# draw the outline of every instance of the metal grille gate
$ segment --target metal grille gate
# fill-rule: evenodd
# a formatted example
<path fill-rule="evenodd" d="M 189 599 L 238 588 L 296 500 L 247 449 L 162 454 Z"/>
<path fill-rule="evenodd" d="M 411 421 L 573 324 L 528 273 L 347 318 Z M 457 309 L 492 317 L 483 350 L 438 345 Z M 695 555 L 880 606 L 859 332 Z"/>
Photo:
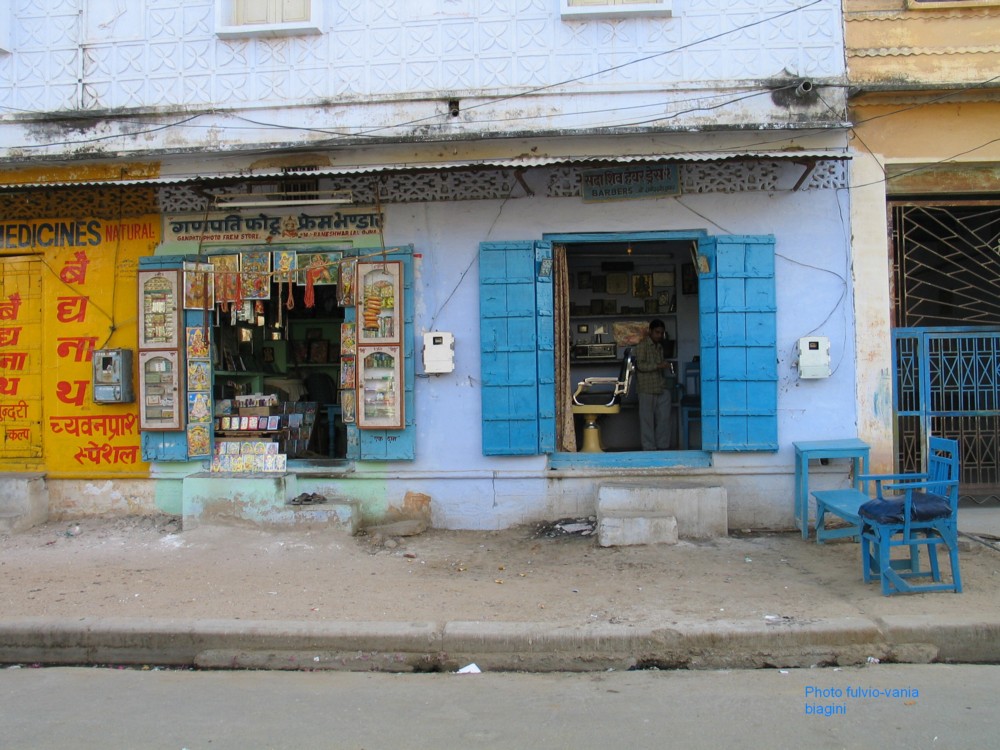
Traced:
<path fill-rule="evenodd" d="M 894 399 L 898 467 L 901 472 L 921 471 L 924 447 L 928 433 L 959 440 L 962 459 L 961 496 L 981 502 L 1000 498 L 1000 265 L 1000 201 L 890 201 L 895 324 L 893 335 Z"/>
<path fill-rule="evenodd" d="M 893 332 L 894 398 L 899 472 L 918 472 L 922 470 L 924 438 L 928 434 L 959 440 L 962 460 L 961 495 L 979 501 L 1000 497 L 1000 473 L 998 465 L 998 433 L 1000 426 L 1000 329 L 932 329 L 897 329 Z"/>

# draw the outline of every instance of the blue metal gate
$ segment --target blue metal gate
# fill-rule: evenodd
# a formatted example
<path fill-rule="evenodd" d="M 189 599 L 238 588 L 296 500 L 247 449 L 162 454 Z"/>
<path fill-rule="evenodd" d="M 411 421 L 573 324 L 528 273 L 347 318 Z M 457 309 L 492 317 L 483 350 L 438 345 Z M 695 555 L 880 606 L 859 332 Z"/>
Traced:
<path fill-rule="evenodd" d="M 961 492 L 963 497 L 982 502 L 1000 497 L 998 462 L 1000 443 L 1000 327 L 935 327 L 931 328 L 898 328 L 893 331 L 894 410 L 897 465 L 900 472 L 922 471 L 924 445 L 929 434 L 958 440 L 961 448 Z"/>

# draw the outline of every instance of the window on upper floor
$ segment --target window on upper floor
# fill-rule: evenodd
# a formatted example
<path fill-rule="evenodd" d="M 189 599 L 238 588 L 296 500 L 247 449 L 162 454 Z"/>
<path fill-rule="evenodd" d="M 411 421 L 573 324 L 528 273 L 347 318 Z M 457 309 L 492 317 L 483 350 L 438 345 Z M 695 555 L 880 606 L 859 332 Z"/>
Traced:
<path fill-rule="evenodd" d="M 322 0 L 216 0 L 216 34 L 221 37 L 283 36 L 321 33 Z"/>
<path fill-rule="evenodd" d="M 671 15 L 672 0 L 560 0 L 560 9 L 562 18 L 568 20 L 584 20 L 588 18 L 612 18 L 639 15 L 656 15 L 667 16 Z"/>

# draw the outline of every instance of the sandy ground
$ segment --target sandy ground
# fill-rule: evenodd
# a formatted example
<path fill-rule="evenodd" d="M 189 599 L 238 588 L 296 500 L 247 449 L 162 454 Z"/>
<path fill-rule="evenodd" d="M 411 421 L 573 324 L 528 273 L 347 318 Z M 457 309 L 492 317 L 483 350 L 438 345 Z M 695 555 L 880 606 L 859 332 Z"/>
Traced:
<path fill-rule="evenodd" d="M 817 545 L 794 534 L 739 534 L 711 542 L 601 549 L 593 537 L 556 533 L 551 526 L 521 527 L 498 532 L 431 531 L 405 538 L 348 537 L 339 531 L 275 531 L 223 526 L 181 531 L 175 518 L 155 516 L 50 523 L 19 534 L 0 537 L 0 603 L 4 616 L 129 617 L 322 621 L 440 621 L 451 620 L 638 623 L 715 620 L 811 621 L 830 617 L 905 614 L 1000 617 L 1000 551 L 963 540 L 961 561 L 966 593 L 882 597 L 877 586 L 862 584 L 856 543 Z"/>

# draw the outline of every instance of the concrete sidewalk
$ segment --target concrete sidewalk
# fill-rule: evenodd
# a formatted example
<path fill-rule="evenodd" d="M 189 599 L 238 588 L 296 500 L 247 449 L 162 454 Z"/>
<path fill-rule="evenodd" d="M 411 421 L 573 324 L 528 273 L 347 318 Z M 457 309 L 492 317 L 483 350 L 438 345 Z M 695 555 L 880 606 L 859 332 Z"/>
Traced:
<path fill-rule="evenodd" d="M 746 668 L 860 664 L 868 661 L 1000 663 L 1000 551 L 963 537 L 961 559 L 965 592 L 885 597 L 861 580 L 858 546 L 850 542 L 819 545 L 793 534 L 741 534 L 707 543 L 604 549 L 585 537 L 551 539 L 525 528 L 498 532 L 431 532 L 403 539 L 359 540 L 318 531 L 274 532 L 229 528 L 171 534 L 162 527 L 140 528 L 86 522 L 51 524 L 1 540 L 0 663 L 160 665 L 230 668 L 452 671 L 472 662 L 484 670 L 596 670 L 642 668 Z M 973 509 L 965 515 L 985 542 L 1000 509 Z"/>

